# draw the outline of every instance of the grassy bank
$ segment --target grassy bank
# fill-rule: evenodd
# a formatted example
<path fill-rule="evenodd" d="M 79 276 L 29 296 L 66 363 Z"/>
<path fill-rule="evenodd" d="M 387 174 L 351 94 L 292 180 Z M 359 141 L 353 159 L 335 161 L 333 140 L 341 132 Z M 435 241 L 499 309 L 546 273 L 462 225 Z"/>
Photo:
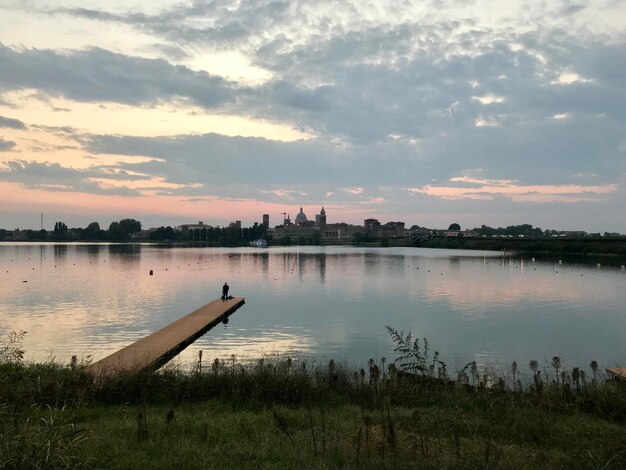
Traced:
<path fill-rule="evenodd" d="M 329 468 L 350 467 L 377 468 L 591 468 L 624 468 L 624 425 L 582 413 L 550 411 L 507 397 L 442 395 L 437 394 L 427 403 L 413 406 L 383 405 L 379 408 L 363 408 L 356 404 L 335 403 L 290 407 L 279 405 L 272 407 L 236 406 L 230 401 L 212 399 L 197 404 L 92 406 L 75 409 L 28 411 L 31 419 L 41 418 L 54 424 L 40 424 L 41 430 L 29 429 L 28 443 L 19 444 L 12 463 L 4 461 L 8 468 L 40 467 L 47 462 L 51 467 L 130 468 Z M 10 437 L 4 440 L 4 447 L 16 440 Z M 65 436 L 75 432 L 73 443 Z"/>
<path fill-rule="evenodd" d="M 191 372 L 173 369 L 94 380 L 80 365 L 26 364 L 13 360 L 0 363 L 0 468 L 299 468 L 626 468 L 626 386 L 604 380 L 594 363 L 592 375 L 576 369 L 563 371 L 559 360 L 542 372 L 533 361 L 525 375 L 516 368 L 496 376 L 469 364 L 450 381 L 445 365 L 437 357 L 427 360 L 422 351 L 402 362 L 410 374 L 380 359 L 359 370 L 331 362 L 322 365 L 289 359 L 273 358 L 245 364 L 234 361 L 197 364 Z"/>
<path fill-rule="evenodd" d="M 603 238 L 599 239 L 585 238 L 543 238 L 539 239 L 519 238 L 478 238 L 436 237 L 427 241 L 421 246 L 431 248 L 465 249 L 492 250 L 498 251 L 505 250 L 509 251 L 554 253 L 563 254 L 607 254 L 616 255 L 626 259 L 626 239 L 621 238 Z"/>

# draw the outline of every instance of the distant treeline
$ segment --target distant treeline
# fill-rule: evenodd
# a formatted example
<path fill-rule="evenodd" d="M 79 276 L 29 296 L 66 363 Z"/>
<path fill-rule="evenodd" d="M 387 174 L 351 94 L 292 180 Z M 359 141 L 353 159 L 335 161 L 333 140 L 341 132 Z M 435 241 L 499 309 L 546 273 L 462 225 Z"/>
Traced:
<path fill-rule="evenodd" d="M 504 250 L 511 251 L 540 252 L 580 254 L 590 253 L 605 254 L 612 254 L 626 256 L 626 238 L 577 238 L 481 238 L 447 237 L 435 237 L 425 242 L 420 246 L 431 248 L 466 249 L 492 250 L 499 251 Z"/>
<path fill-rule="evenodd" d="M 475 228 L 470 231 L 482 236 L 486 236 L 490 237 L 495 236 L 535 237 L 552 237 L 557 236 L 580 237 L 619 237 L 623 235 L 616 233 L 603 232 L 604 234 L 598 233 L 588 233 L 584 231 L 560 231 L 552 229 L 543 230 L 538 227 L 534 227 L 530 224 L 521 224 L 519 225 L 513 225 L 505 227 L 501 227 L 495 228 L 483 225 L 479 228 Z"/>
<path fill-rule="evenodd" d="M 211 243 L 222 246 L 235 246 L 243 244 L 249 244 L 251 241 L 266 237 L 266 230 L 264 226 L 257 223 L 250 227 L 241 228 L 238 224 L 231 223 L 228 227 L 209 227 L 198 229 L 192 229 L 187 232 L 178 232 L 179 240 Z M 152 240 L 162 240 L 161 236 L 166 233 L 170 227 L 165 228 L 161 227 L 149 235 Z"/>
<path fill-rule="evenodd" d="M 223 246 L 237 246 L 266 236 L 266 230 L 264 226 L 256 223 L 251 227 L 242 227 L 238 224 L 232 223 L 226 227 L 215 227 L 207 226 L 200 228 L 193 228 L 186 230 L 180 230 L 170 226 L 147 230 L 142 230 L 142 225 L 140 221 L 133 219 L 124 219 L 111 223 L 107 229 L 102 229 L 98 222 L 92 222 L 85 227 L 70 228 L 63 222 L 56 222 L 52 231 L 43 230 L 21 230 L 9 231 L 5 229 L 0 229 L 0 241 L 14 240 L 25 241 L 104 241 L 123 242 L 134 241 L 177 242 L 199 242 Z"/>

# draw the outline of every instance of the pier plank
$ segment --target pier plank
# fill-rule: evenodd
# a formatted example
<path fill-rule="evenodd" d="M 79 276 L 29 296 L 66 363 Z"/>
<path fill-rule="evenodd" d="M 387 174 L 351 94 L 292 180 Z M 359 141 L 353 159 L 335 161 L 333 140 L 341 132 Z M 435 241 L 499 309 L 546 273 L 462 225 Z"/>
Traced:
<path fill-rule="evenodd" d="M 190 344 L 229 316 L 246 302 L 244 297 L 236 297 L 230 300 L 224 301 L 217 299 L 147 336 L 96 362 L 90 366 L 90 371 L 96 375 L 110 375 L 126 371 L 136 370 L 157 369 L 181 352 Z"/>
<path fill-rule="evenodd" d="M 626 380 L 626 368 L 606 368 L 607 372 L 608 372 L 616 378 L 622 380 Z"/>

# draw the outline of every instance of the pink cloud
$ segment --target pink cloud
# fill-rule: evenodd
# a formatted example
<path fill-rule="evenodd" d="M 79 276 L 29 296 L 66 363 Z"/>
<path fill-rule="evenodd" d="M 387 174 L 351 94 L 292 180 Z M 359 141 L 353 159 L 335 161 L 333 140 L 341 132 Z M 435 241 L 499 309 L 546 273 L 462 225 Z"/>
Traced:
<path fill-rule="evenodd" d="M 55 187 L 55 191 L 25 188 L 15 183 L 0 183 L 0 201 L 1 213 L 12 213 L 33 214 L 38 222 L 39 212 L 53 213 L 67 218 L 64 221 L 71 225 L 73 217 L 82 219 L 88 218 L 101 222 L 126 217 L 141 219 L 146 216 L 158 216 L 163 218 L 162 224 L 169 224 L 170 218 L 186 218 L 190 221 L 202 220 L 208 223 L 221 225 L 234 220 L 241 220 L 246 224 L 261 220 L 262 213 L 269 213 L 272 225 L 279 222 L 282 212 L 289 212 L 293 215 L 298 212 L 301 204 L 291 198 L 283 203 L 271 203 L 254 199 L 231 199 L 214 196 L 190 197 L 158 194 L 150 195 L 143 193 L 135 197 L 91 194 L 69 191 L 64 191 L 64 187 Z M 338 204 L 325 204 L 329 222 L 346 221 L 356 223 L 372 215 L 366 206 L 349 206 Z M 311 216 L 321 209 L 322 201 L 320 204 L 304 206 L 305 212 Z M 368 203 L 379 203 L 384 201 L 373 197 Z"/>
<path fill-rule="evenodd" d="M 236 200 L 209 196 L 195 199 L 183 199 L 179 196 L 158 195 L 130 197 L 91 194 L 67 191 L 49 191 L 25 188 L 13 183 L 0 183 L 1 205 L 5 208 L 9 208 L 13 211 L 51 212 L 80 215 L 80 216 L 93 215 L 94 219 L 125 215 L 139 218 L 143 215 L 163 215 L 165 224 L 167 217 L 187 217 L 191 220 L 199 220 L 209 218 L 228 221 L 233 219 L 260 220 L 262 212 L 281 213 L 284 206 L 252 200 Z"/>
<path fill-rule="evenodd" d="M 566 184 L 560 185 L 522 185 L 513 180 L 493 180 L 469 176 L 461 176 L 448 179 L 452 183 L 468 183 L 474 185 L 470 187 L 449 185 L 444 186 L 426 185 L 420 188 L 407 188 L 408 192 L 423 194 L 444 199 L 453 200 L 457 199 L 490 200 L 500 197 L 507 197 L 516 202 L 566 202 L 597 201 L 604 195 L 617 191 L 619 188 L 619 184 L 587 185 Z"/>

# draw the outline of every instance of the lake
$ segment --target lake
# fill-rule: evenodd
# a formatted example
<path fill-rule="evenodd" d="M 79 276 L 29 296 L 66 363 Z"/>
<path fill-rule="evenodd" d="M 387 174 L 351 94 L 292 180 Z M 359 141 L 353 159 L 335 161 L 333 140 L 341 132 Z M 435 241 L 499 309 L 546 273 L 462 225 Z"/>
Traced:
<path fill-rule="evenodd" d="M 557 354 L 570 367 L 586 367 L 592 359 L 605 367 L 626 366 L 626 275 L 617 259 L 586 257 L 562 259 L 541 255 L 504 254 L 495 252 L 402 248 L 321 247 L 229 248 L 160 247 L 152 245 L 0 243 L 0 333 L 4 338 L 10 331 L 27 330 L 24 345 L 28 361 L 68 361 L 72 355 L 97 360 L 217 298 L 225 281 L 231 286 L 231 295 L 246 297 L 246 305 L 232 315 L 227 325 L 220 324 L 187 349 L 179 360 L 189 363 L 202 349 L 205 362 L 217 358 L 253 359 L 269 354 L 304 355 L 321 362 L 333 358 L 363 368 L 369 358 L 393 357 L 393 345 L 384 325 L 425 337 L 453 372 L 474 359 L 479 365 L 506 368 L 515 360 L 523 370 L 532 358 L 544 364 Z"/>

